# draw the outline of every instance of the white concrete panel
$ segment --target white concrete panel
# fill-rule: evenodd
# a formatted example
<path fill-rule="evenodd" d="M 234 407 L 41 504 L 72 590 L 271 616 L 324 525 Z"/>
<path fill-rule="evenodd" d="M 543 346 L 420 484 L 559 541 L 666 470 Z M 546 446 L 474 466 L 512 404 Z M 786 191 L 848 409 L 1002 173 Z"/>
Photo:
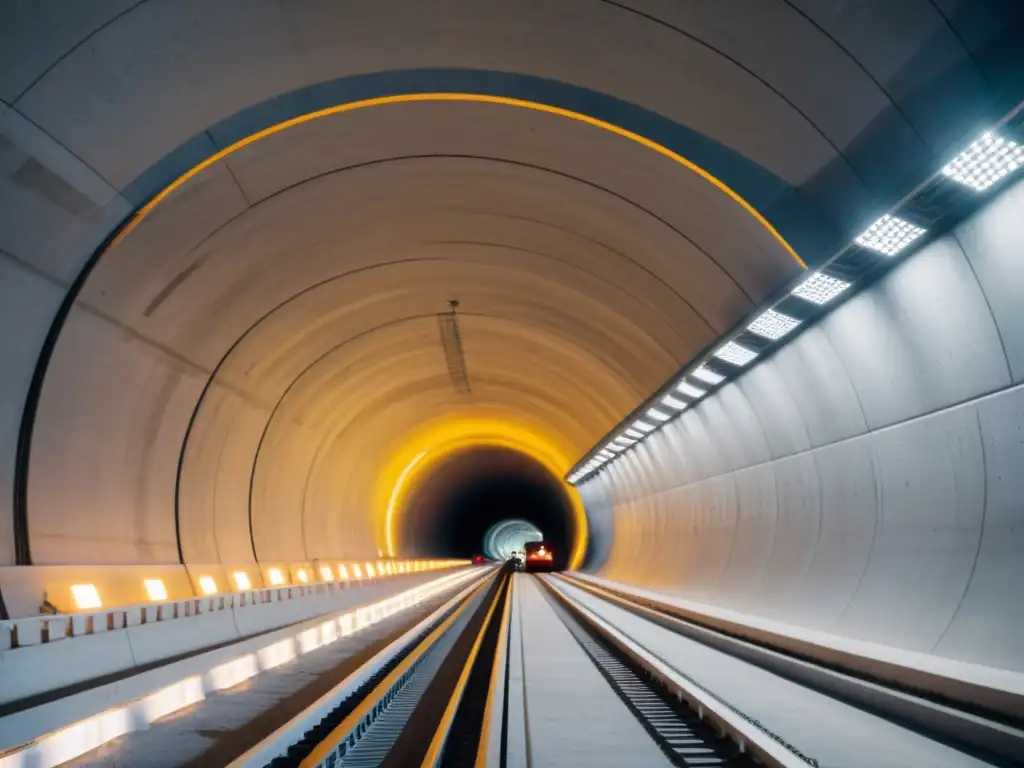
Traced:
<path fill-rule="evenodd" d="M 819 472 L 814 455 L 804 454 L 773 462 L 772 467 L 775 477 L 778 517 L 771 555 L 756 591 L 757 600 L 749 606 L 764 616 L 783 616 L 790 607 L 797 589 L 804 584 L 816 554 L 821 531 L 822 503 Z"/>
<path fill-rule="evenodd" d="M 72 48 L 80 44 L 98 29 L 135 4 L 137 0 L 100 0 L 84 3 L 41 2 L 37 0 L 18 0 L 5 4 L 3 22 L 0 26 L 0 96 L 11 103 Z"/>
<path fill-rule="evenodd" d="M 314 542 L 320 541 L 321 547 L 317 552 L 307 551 L 306 540 L 305 498 L 322 436 L 293 422 L 289 405 L 283 405 L 270 423 L 255 468 L 252 505 L 253 531 L 259 558 L 270 560 L 302 560 L 308 557 L 320 557 L 344 551 L 332 547 L 336 542 L 327 542 L 315 535 L 311 537 Z M 347 500 L 340 496 L 337 500 L 339 506 Z"/>
<path fill-rule="evenodd" d="M 14 564 L 13 505 L 14 462 L 24 403 L 39 353 L 53 318 L 63 297 L 63 290 L 18 262 L 0 252 L 0 357 L 3 373 L 0 377 L 0 565 Z"/>
<path fill-rule="evenodd" d="M 964 406 L 877 433 L 868 438 L 873 453 L 881 492 L 881 517 L 867 570 L 854 598 L 834 629 L 842 634 L 919 651 L 930 651 L 945 631 L 957 610 L 971 577 L 982 532 L 985 486 L 980 429 L 974 407 Z"/>
<path fill-rule="evenodd" d="M 846 146 L 890 103 L 885 94 L 846 52 L 834 45 L 832 39 L 787 3 L 758 0 L 728 0 L 714 4 L 730 21 L 723 25 L 700 4 L 676 3 L 671 0 L 643 0 L 631 5 L 675 25 L 700 38 L 758 74 L 793 101 L 799 103 L 803 112 L 837 145 Z M 841 87 L 845 98 L 836 99 L 836 92 Z M 815 67 L 807 67 L 807 60 L 815 61 Z"/>
<path fill-rule="evenodd" d="M 778 352 L 768 363 L 778 370 L 799 406 L 800 414 L 813 445 L 821 446 L 867 432 L 867 423 L 856 391 L 843 364 L 825 333 L 819 325 L 804 331 L 798 339 Z"/>
<path fill-rule="evenodd" d="M 299 54 L 275 3 L 210 3 L 187 0 L 180 2 L 146 2 L 97 33 L 88 44 L 73 50 L 19 101 L 18 106 L 118 187 L 124 186 L 170 150 L 213 123 L 245 107 L 301 85 L 303 77 Z M 122 141 L 110 141 L 111 125 L 126 127 Z"/>
<path fill-rule="evenodd" d="M 202 383 L 200 376 L 159 350 L 90 313 L 75 308 L 69 316 L 44 385 L 35 431 L 29 479 L 30 531 L 34 561 L 41 563 L 88 563 L 173 562 L 177 560 L 173 512 L 174 485 L 179 450 L 191 409 Z"/>
<path fill-rule="evenodd" d="M 973 217 L 956 228 L 955 234 L 973 268 L 983 289 L 1000 334 L 1015 382 L 1024 381 L 1024 314 L 1021 310 L 1021 298 L 1024 294 L 1024 269 L 1022 269 L 1021 244 L 1024 239 L 1024 227 L 1020 215 L 1024 205 L 1024 181 L 1020 181 L 1001 194 Z"/>
<path fill-rule="evenodd" d="M 68 282 L 72 281 L 92 251 L 117 223 L 128 214 L 130 207 L 106 182 L 58 143 L 12 108 L 0 114 L 0 247 L 31 263 L 48 274 Z"/>
<path fill-rule="evenodd" d="M 238 394 L 215 383 L 208 392 L 192 428 L 183 458 L 179 499 L 180 531 L 185 563 L 240 563 L 253 561 L 252 545 L 249 536 L 249 487 L 255 448 L 267 417 L 265 410 L 241 399 Z"/>
<path fill-rule="evenodd" d="M 680 510 L 680 515 L 688 515 L 692 540 L 685 578 L 675 589 L 695 599 L 711 598 L 716 597 L 735 546 L 740 518 L 737 484 L 732 476 L 724 475 L 700 482 L 684 489 L 690 505 Z M 677 526 L 663 532 L 664 538 L 674 542 L 687 534 Z"/>
<path fill-rule="evenodd" d="M 866 439 L 854 439 L 819 449 L 814 455 L 820 486 L 821 508 L 820 530 L 811 563 L 799 586 L 792 595 L 786 614 L 788 620 L 804 626 L 820 629 L 829 628 L 839 619 L 861 582 L 871 553 L 879 518 L 875 465 Z"/>
<path fill-rule="evenodd" d="M 974 398 L 1009 384 L 1009 373 L 996 328 L 977 281 L 958 245 L 948 238 L 933 242 L 898 267 L 876 288 L 859 295 L 823 321 L 823 328 L 836 349 L 856 387 L 869 424 L 873 429 Z"/>
<path fill-rule="evenodd" d="M 762 465 L 734 473 L 737 498 L 737 524 L 727 566 L 717 586 L 718 598 L 722 605 L 757 610 L 758 590 L 775 544 L 778 520 L 777 493 L 774 473 L 770 465 Z"/>
<path fill-rule="evenodd" d="M 723 460 L 723 470 L 733 471 L 769 460 L 770 456 L 763 430 L 755 412 L 737 384 L 728 384 L 717 392 L 715 397 L 707 399 L 693 410 L 700 417 L 710 438 L 718 448 Z"/>
<path fill-rule="evenodd" d="M 1021 587 L 1024 582 L 1024 477 L 1020 469 L 1024 466 L 1024 389 L 1018 387 L 978 402 L 975 407 L 980 422 L 984 453 L 986 492 L 983 531 L 969 587 L 951 624 L 934 649 L 936 654 L 974 663 L 1019 671 L 1024 670 L 1024 592 Z"/>
<path fill-rule="evenodd" d="M 214 231 L 245 210 L 248 204 L 224 165 L 218 164 L 171 194 L 146 220 L 146 226 L 134 229 L 118 246 L 105 254 L 80 294 L 83 299 L 111 314 L 135 324 L 141 329 L 150 331 L 143 316 L 157 313 L 160 305 L 159 290 L 187 273 L 197 257 L 196 248 Z M 185 319 L 171 316 L 165 322 L 173 327 Z M 212 367 L 220 356 L 207 355 L 206 365 Z M 159 333 L 161 327 L 154 324 L 154 331 Z"/>
<path fill-rule="evenodd" d="M 672 487 L 718 475 L 726 470 L 720 447 L 712 438 L 708 431 L 707 422 L 699 410 L 692 410 L 684 413 L 660 432 L 670 447 L 672 457 L 666 461 L 666 469 L 671 472 L 673 467 L 678 467 L 674 478 L 668 481 L 668 486 Z"/>
<path fill-rule="evenodd" d="M 756 414 L 772 458 L 778 458 L 811 448 L 810 438 L 795 397 L 803 393 L 799 390 L 795 393 L 790 391 L 786 380 L 781 374 L 774 358 L 756 367 L 736 383 Z"/>

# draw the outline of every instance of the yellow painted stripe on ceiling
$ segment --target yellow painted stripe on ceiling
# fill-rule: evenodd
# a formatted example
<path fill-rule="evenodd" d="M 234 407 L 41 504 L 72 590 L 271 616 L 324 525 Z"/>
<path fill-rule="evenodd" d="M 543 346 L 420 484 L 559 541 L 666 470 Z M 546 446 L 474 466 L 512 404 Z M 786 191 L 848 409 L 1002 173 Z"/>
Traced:
<path fill-rule="evenodd" d="M 316 119 L 372 107 L 396 104 L 424 102 L 475 102 L 523 108 L 569 118 L 616 134 L 648 148 L 685 167 L 710 183 L 736 202 L 758 221 L 802 268 L 806 269 L 806 264 L 791 246 L 763 215 L 733 189 L 698 165 L 655 141 L 609 122 L 564 108 L 526 100 L 485 94 L 463 93 L 417 93 L 377 97 L 345 103 L 295 117 L 271 126 L 242 139 L 210 156 L 180 176 L 141 208 L 111 242 L 111 248 L 125 238 L 159 203 L 189 180 L 210 166 L 248 145 L 288 129 Z"/>

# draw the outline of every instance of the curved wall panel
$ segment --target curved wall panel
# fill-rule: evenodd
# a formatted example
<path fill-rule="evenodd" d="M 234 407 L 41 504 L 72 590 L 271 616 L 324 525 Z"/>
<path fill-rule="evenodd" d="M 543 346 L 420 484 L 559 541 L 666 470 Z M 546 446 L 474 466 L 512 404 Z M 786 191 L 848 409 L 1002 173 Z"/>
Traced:
<path fill-rule="evenodd" d="M 997 667 L 1024 670 L 1024 596 L 1015 587 L 1024 577 L 1024 520 L 1024 490 L 1019 469 L 1024 463 L 1024 389 L 1018 367 L 1024 327 L 1008 309 L 1014 289 L 1018 308 L 1024 299 L 1019 244 L 1024 238 L 1019 213 L 1024 205 L 1024 183 L 1018 183 L 955 231 L 931 244 L 752 370 L 677 419 L 583 486 L 584 497 L 594 505 L 606 558 L 598 571 L 604 576 L 802 628 Z"/>

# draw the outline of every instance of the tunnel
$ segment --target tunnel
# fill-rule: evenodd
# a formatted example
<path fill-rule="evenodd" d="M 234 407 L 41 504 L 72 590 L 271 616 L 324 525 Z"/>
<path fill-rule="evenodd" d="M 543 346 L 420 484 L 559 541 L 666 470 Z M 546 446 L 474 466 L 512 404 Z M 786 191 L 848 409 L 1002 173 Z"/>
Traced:
<path fill-rule="evenodd" d="M 996 697 L 1018 696 L 1024 675 L 1024 372 L 1023 165 L 1024 10 L 1000 0 L 491 1 L 332 3 L 110 1 L 101 3 L 11 2 L 0 13 L 0 620 L 79 610 L 72 584 L 94 585 L 104 608 L 147 603 L 144 580 L 159 579 L 170 599 L 205 595 L 202 578 L 267 587 L 372 567 L 487 556 L 487 532 L 506 521 L 524 521 L 556 547 L 559 570 L 671 600 L 759 642 L 843 649 L 884 679 L 897 667 L 950 675 Z M 985 153 L 993 140 L 1004 149 L 965 170 L 959 152 Z"/>
<path fill-rule="evenodd" d="M 456 453 L 447 458 L 424 479 L 421 486 L 409 494 L 406 527 L 400 538 L 409 542 L 410 554 L 419 557 L 446 557 L 469 558 L 479 555 L 494 559 L 507 559 L 527 541 L 548 541 L 557 553 L 557 566 L 566 567 L 575 539 L 572 504 L 561 478 L 551 474 L 543 465 L 521 453 L 507 449 L 483 447 Z M 497 538 L 488 544 L 488 536 Z"/>

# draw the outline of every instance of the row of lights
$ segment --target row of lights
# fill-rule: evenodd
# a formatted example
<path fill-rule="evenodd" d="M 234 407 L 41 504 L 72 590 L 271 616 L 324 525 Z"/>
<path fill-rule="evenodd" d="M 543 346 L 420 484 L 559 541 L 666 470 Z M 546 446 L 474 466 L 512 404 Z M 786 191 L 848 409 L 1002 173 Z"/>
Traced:
<path fill-rule="evenodd" d="M 467 564 L 465 560 L 442 559 L 438 560 L 417 560 L 364 562 L 336 563 L 336 569 L 329 564 L 319 564 L 319 580 L 325 583 L 344 582 L 409 573 L 429 571 Z M 104 607 L 99 592 L 93 583 L 71 585 L 71 590 L 74 603 L 79 610 L 94 610 Z M 279 567 L 267 568 L 267 579 L 272 587 L 307 584 L 313 578 L 313 569 L 302 567 L 294 570 L 294 580 L 290 581 L 286 570 Z M 163 579 L 143 579 L 143 585 L 150 601 L 156 602 L 168 600 L 168 592 Z M 203 575 L 198 578 L 199 591 L 205 596 L 212 596 L 220 591 L 214 576 Z M 237 591 L 247 591 L 253 588 L 249 574 L 240 570 L 231 574 L 231 578 Z"/>
<path fill-rule="evenodd" d="M 719 346 L 679 380 L 668 394 L 664 394 L 640 417 L 623 429 L 586 462 L 567 477 L 568 482 L 575 484 L 589 476 L 701 399 L 730 376 L 742 370 L 758 357 L 759 352 L 732 339 Z M 1024 165 L 1024 147 L 989 131 L 942 168 L 942 176 L 976 192 L 983 192 Z M 854 239 L 858 246 L 888 257 L 896 256 L 926 233 L 926 229 L 887 213 Z M 789 294 L 819 309 L 827 305 L 850 288 L 852 283 L 822 269 L 810 273 Z M 802 321 L 773 307 L 765 310 L 746 326 L 745 330 L 770 343 L 778 341 L 798 327 Z"/>

